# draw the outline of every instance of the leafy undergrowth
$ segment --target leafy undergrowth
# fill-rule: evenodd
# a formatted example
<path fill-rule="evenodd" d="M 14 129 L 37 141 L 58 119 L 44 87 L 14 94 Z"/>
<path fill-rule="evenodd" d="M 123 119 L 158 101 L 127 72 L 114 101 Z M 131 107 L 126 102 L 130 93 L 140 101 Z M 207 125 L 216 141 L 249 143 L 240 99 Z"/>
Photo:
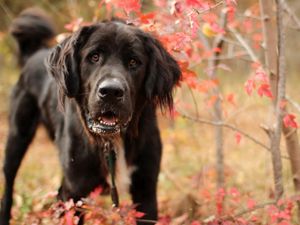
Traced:
<path fill-rule="evenodd" d="M 292 220 L 292 213 L 295 208 L 295 203 L 296 199 L 285 199 L 278 202 L 270 201 L 264 203 L 260 203 L 248 196 L 244 196 L 235 188 L 231 188 L 226 191 L 222 188 L 215 193 L 203 188 L 200 192 L 202 201 L 199 205 L 195 198 L 191 199 L 197 203 L 189 208 L 190 210 L 175 218 L 171 215 L 161 215 L 158 221 L 144 220 L 142 218 L 144 214 L 135 210 L 135 206 L 127 202 L 122 202 L 119 208 L 110 208 L 100 195 L 101 193 L 101 188 L 97 188 L 90 196 L 75 203 L 72 199 L 67 202 L 56 201 L 56 196 L 52 193 L 45 196 L 41 201 L 44 202 L 43 207 L 39 210 L 28 213 L 25 218 L 24 224 L 33 224 L 40 225 L 44 224 L 75 225 L 78 223 L 80 214 L 84 213 L 86 224 L 101 225 L 134 225 L 138 221 L 143 221 L 150 224 L 165 225 L 171 224 L 176 225 L 182 224 L 193 225 L 207 224 L 212 225 L 222 224 L 226 225 L 235 224 L 275 224 L 284 225 L 295 224 Z M 205 214 L 206 218 L 202 219 Z"/>

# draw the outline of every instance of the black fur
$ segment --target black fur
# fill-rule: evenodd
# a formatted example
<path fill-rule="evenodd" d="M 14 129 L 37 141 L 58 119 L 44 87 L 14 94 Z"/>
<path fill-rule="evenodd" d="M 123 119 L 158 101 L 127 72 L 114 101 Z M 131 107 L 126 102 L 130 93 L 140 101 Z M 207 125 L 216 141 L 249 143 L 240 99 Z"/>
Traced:
<path fill-rule="evenodd" d="M 144 219 L 157 219 L 157 211 L 156 188 L 160 165 L 162 147 L 156 117 L 157 104 L 163 107 L 172 107 L 172 90 L 180 78 L 180 71 L 176 62 L 155 38 L 135 27 L 127 25 L 119 21 L 108 21 L 81 28 L 53 49 L 47 49 L 44 44 L 29 48 L 24 51 L 26 44 L 31 43 L 38 39 L 42 43 L 54 34 L 53 29 L 49 24 L 48 20 L 31 10 L 29 15 L 20 17 L 14 21 L 12 26 L 15 30 L 22 25 L 30 22 L 31 30 L 23 29 L 19 31 L 17 39 L 21 50 L 20 55 L 23 67 L 20 78 L 13 90 L 11 101 L 9 124 L 10 128 L 6 145 L 4 166 L 5 184 L 4 194 L 1 202 L 0 225 L 8 225 L 12 203 L 13 188 L 15 177 L 23 157 L 35 133 L 38 124 L 42 123 L 46 128 L 50 137 L 56 144 L 60 152 L 60 160 L 64 175 L 59 192 L 59 199 L 66 200 L 72 198 L 76 201 L 86 196 L 99 185 L 108 186 L 106 182 L 107 171 L 103 161 L 103 141 L 107 139 L 114 140 L 119 137 L 123 140 L 127 165 L 135 166 L 137 170 L 132 173 L 130 191 L 133 201 L 137 206 L 137 210 L 145 213 Z M 45 28 L 44 35 L 33 31 L 39 27 Z M 58 110 L 59 105 L 63 105 L 63 112 Z M 26 35 L 31 38 L 22 39 L 18 38 Z M 48 69 L 43 64 L 47 58 Z M 102 125 L 104 121 L 114 125 Z"/>

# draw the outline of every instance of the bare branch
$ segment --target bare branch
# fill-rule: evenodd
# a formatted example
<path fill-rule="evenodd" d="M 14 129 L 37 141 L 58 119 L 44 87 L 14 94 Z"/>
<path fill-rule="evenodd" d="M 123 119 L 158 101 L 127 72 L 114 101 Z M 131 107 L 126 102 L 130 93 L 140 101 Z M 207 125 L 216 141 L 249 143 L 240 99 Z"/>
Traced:
<path fill-rule="evenodd" d="M 216 160 L 217 184 L 217 188 L 220 188 L 224 186 L 225 175 L 224 174 L 224 149 L 223 132 L 223 128 L 220 126 L 215 126 L 215 138 L 216 156 Z M 213 106 L 213 118 L 215 122 L 222 122 L 223 120 L 222 106 L 220 96 L 220 90 L 218 86 L 212 89 L 211 94 L 218 97 L 217 98 Z M 217 59 L 222 51 L 214 51 L 214 52 L 210 59 L 208 63 L 209 72 L 208 74 L 211 79 L 215 79 L 217 75 L 217 67 L 220 61 Z M 223 7 L 221 11 L 220 20 L 220 27 L 225 30 L 227 26 L 227 1 L 222 2 Z M 224 38 L 225 34 L 220 32 L 214 39 L 212 49 L 217 49 L 223 50 L 224 42 Z"/>
<path fill-rule="evenodd" d="M 236 60 L 240 58 L 238 57 L 248 56 L 248 54 L 246 53 L 238 53 L 240 54 L 235 54 L 226 56 L 222 56 L 222 55 L 215 58 L 217 60 L 223 60 L 221 61 L 226 60 Z M 206 58 L 202 59 L 204 61 L 211 60 L 209 59 L 204 59 Z M 242 59 L 241 57 L 240 59 Z"/>
<path fill-rule="evenodd" d="M 243 209 L 233 215 L 221 217 L 221 220 L 226 220 L 224 221 L 231 219 L 235 219 L 241 217 L 242 215 L 250 213 L 259 209 L 261 209 L 269 205 L 273 205 L 277 203 L 276 202 L 275 200 L 269 200 L 271 201 L 267 201 L 263 203 L 258 204 L 251 208 Z"/>
<path fill-rule="evenodd" d="M 60 10 L 53 4 L 48 1 L 50 0 L 42 0 L 43 3 L 54 13 L 58 16 L 64 18 L 64 19 L 69 21 L 71 18 L 65 13 L 60 12 Z"/>
<path fill-rule="evenodd" d="M 211 6 L 207 9 L 201 10 L 201 11 L 195 8 L 192 9 L 196 12 L 196 13 L 200 15 L 201 14 L 205 13 L 214 9 L 217 8 L 217 7 L 222 5 L 225 1 L 223 0 L 221 1 L 220 1 L 215 4 Z"/>
<path fill-rule="evenodd" d="M 194 118 L 187 115 L 180 113 L 181 117 L 197 122 L 209 125 L 216 126 L 222 126 L 228 128 L 232 130 L 240 133 L 247 138 L 251 140 L 258 145 L 264 148 L 269 151 L 270 151 L 270 148 L 268 146 L 261 142 L 256 139 L 242 130 L 232 125 L 222 122 L 216 122 L 203 119 L 198 118 Z"/>
<path fill-rule="evenodd" d="M 2 8 L 2 9 L 9 19 L 11 22 L 13 20 L 14 16 L 12 12 L 11 11 L 4 2 L 0 2 L 0 8 Z"/>
<path fill-rule="evenodd" d="M 196 118 L 194 118 L 183 113 L 179 113 L 182 118 L 190 120 L 196 122 L 214 126 L 221 126 L 237 132 L 238 132 L 247 138 L 261 147 L 265 149 L 270 152 L 270 148 L 266 145 L 255 138 L 249 134 L 237 127 L 233 125 L 227 123 L 221 122 L 216 122 L 204 119 Z M 289 157 L 282 155 L 281 158 L 289 160 Z"/>
<path fill-rule="evenodd" d="M 285 33 L 283 23 L 283 0 L 276 0 L 277 9 L 276 13 L 278 33 L 277 31 L 278 38 L 277 41 L 278 41 L 277 45 L 278 49 L 278 77 L 277 96 L 275 95 L 276 99 L 275 106 L 275 124 L 273 132 L 271 132 L 271 149 L 272 155 L 273 171 L 275 186 L 275 197 L 277 200 L 281 198 L 284 192 L 282 177 L 282 166 L 280 146 L 282 127 L 282 122 L 284 113 L 282 108 L 280 104 L 285 98 L 286 74 L 285 65 Z"/>
<path fill-rule="evenodd" d="M 245 39 L 240 34 L 235 28 L 231 27 L 228 28 L 230 32 L 232 32 L 235 37 L 241 44 L 247 52 L 248 53 L 250 57 L 253 62 L 258 62 L 259 60 L 259 59 L 254 52 Z"/>
<path fill-rule="evenodd" d="M 290 17 L 294 22 L 296 26 L 296 30 L 300 31 L 300 20 L 296 15 L 294 12 L 286 2 L 287 1 L 283 0 L 283 8 L 284 10 Z"/>
<path fill-rule="evenodd" d="M 286 99 L 296 110 L 300 112 L 300 105 L 289 97 L 290 96 L 286 96 Z"/>

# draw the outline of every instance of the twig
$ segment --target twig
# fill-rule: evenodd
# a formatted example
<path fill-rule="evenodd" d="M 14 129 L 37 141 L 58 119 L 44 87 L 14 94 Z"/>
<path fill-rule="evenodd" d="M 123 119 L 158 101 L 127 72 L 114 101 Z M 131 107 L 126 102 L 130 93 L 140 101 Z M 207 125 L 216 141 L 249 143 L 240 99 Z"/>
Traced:
<path fill-rule="evenodd" d="M 277 201 L 275 200 L 271 200 L 269 201 L 264 202 L 256 205 L 250 209 L 243 209 L 236 213 L 234 215 L 221 217 L 221 220 L 227 220 L 232 218 L 234 219 L 239 217 L 245 214 L 251 213 L 252 212 L 258 209 L 264 208 L 265 207 L 269 205 L 276 205 L 277 203 Z M 288 199 L 292 201 L 298 201 L 299 197 L 299 195 L 294 195 L 287 198 L 285 199 Z"/>
<path fill-rule="evenodd" d="M 12 21 L 14 17 L 12 12 L 11 11 L 7 6 L 5 3 L 1 2 L 0 1 L 0 6 L 3 10 L 5 14 L 6 14 L 10 21 Z"/>
<path fill-rule="evenodd" d="M 136 221 L 144 223 L 152 224 L 156 224 L 159 222 L 155 220 L 141 219 L 136 219 Z"/>
<path fill-rule="evenodd" d="M 295 14 L 290 7 L 286 2 L 287 1 L 283 0 L 283 8 L 286 13 L 288 13 L 288 14 L 292 19 L 296 25 L 296 30 L 300 30 L 300 20 Z"/>
<path fill-rule="evenodd" d="M 284 192 L 282 173 L 282 164 L 280 147 L 282 127 L 282 122 L 284 113 L 282 108 L 280 104 L 285 98 L 286 74 L 285 65 L 285 33 L 283 25 L 283 0 L 276 0 L 276 4 L 277 8 L 276 15 L 277 27 L 278 31 L 277 33 L 278 37 L 277 41 L 278 55 L 278 76 L 277 91 L 277 95 L 273 93 L 275 96 L 276 101 L 275 102 L 275 122 L 273 131 L 271 133 L 271 146 L 270 146 L 272 154 L 271 153 L 272 159 L 273 171 L 275 191 L 275 197 L 278 201 L 282 196 Z"/>
<path fill-rule="evenodd" d="M 216 8 L 224 3 L 224 0 L 220 1 L 213 5 L 214 6 L 210 6 L 208 7 L 210 8 L 199 11 L 198 9 L 194 8 L 193 9 L 196 13 L 200 15 L 201 14 L 205 13 L 212 10 Z"/>
<path fill-rule="evenodd" d="M 219 218 L 222 220 L 226 220 L 224 221 L 231 219 L 237 218 L 245 214 L 251 213 L 252 212 L 258 209 L 260 209 L 266 207 L 266 206 L 276 204 L 276 201 L 274 200 L 270 201 L 269 201 L 262 203 L 258 204 L 255 206 L 249 209 L 243 209 L 233 215 L 226 216 Z"/>
<path fill-rule="evenodd" d="M 216 122 L 203 119 L 198 118 L 194 118 L 187 115 L 181 113 L 180 115 L 184 118 L 190 120 L 197 122 L 202 123 L 209 125 L 216 126 L 222 126 L 230 129 L 237 132 L 241 133 L 241 134 L 254 142 L 269 151 L 270 151 L 270 148 L 268 146 L 252 137 L 252 136 L 248 134 L 236 127 L 232 125 L 222 122 Z"/>
<path fill-rule="evenodd" d="M 270 152 L 270 148 L 266 145 L 242 130 L 233 125 L 222 122 L 216 122 L 208 120 L 198 118 L 194 118 L 182 113 L 180 113 L 180 115 L 182 118 L 190 120 L 201 123 L 214 126 L 222 126 L 224 127 L 240 133 L 241 134 L 245 137 L 252 141 L 261 147 L 265 149 Z M 285 159 L 289 159 L 289 157 L 282 155 L 281 157 Z"/>
<path fill-rule="evenodd" d="M 255 20 L 261 20 L 261 17 L 252 15 L 252 14 L 247 13 L 248 11 L 249 10 L 245 11 L 245 13 L 241 13 L 237 12 L 236 15 L 237 17 L 242 18 L 249 18 Z"/>
<path fill-rule="evenodd" d="M 64 18 L 65 20 L 69 21 L 71 19 L 68 15 L 67 17 L 66 14 L 60 12 L 55 5 L 50 3 L 49 0 L 43 0 L 42 2 L 48 7 L 49 7 L 50 10 L 59 16 Z"/>
<path fill-rule="evenodd" d="M 241 44 L 245 49 L 249 55 L 250 57 L 253 62 L 258 62 L 259 60 L 259 58 L 257 57 L 252 49 L 246 41 L 239 33 L 236 29 L 232 27 L 228 27 L 229 31 L 232 32 L 235 37 Z"/>
<path fill-rule="evenodd" d="M 224 166 L 224 151 L 223 128 L 216 125 L 215 130 L 215 138 L 216 156 L 216 160 L 217 182 L 217 188 L 220 188 L 224 186 L 225 179 Z M 214 39 L 212 47 L 214 49 L 218 48 L 221 51 L 215 51 L 211 57 L 208 63 L 208 67 L 210 70 L 208 74 L 210 79 L 216 79 L 217 75 L 217 68 L 220 62 L 217 58 L 219 57 L 224 46 L 224 38 L 225 34 L 220 32 Z M 216 122 L 223 122 L 223 117 L 222 106 L 220 96 L 220 90 L 218 85 L 211 90 L 211 95 L 217 96 L 216 100 L 213 105 L 213 120 Z M 227 0 L 222 2 L 223 7 L 221 11 L 220 20 L 220 26 L 224 31 L 227 26 L 227 16 L 228 12 L 226 8 L 227 8 Z"/>
<path fill-rule="evenodd" d="M 214 59 L 217 60 L 223 60 L 221 61 L 226 60 L 234 60 L 238 59 L 238 57 L 248 56 L 248 55 L 247 53 L 243 53 L 241 54 L 237 54 L 226 56 L 219 56 Z M 202 59 L 202 61 L 206 61 L 211 59 L 204 59 L 206 58 Z"/>
<path fill-rule="evenodd" d="M 227 43 L 232 44 L 236 46 L 242 46 L 240 42 L 236 41 L 235 41 L 230 38 L 223 37 L 223 40 Z"/>
<path fill-rule="evenodd" d="M 300 106 L 297 102 L 293 101 L 287 94 L 286 99 L 296 110 L 300 112 Z"/>
<path fill-rule="evenodd" d="M 212 49 L 210 45 L 210 44 L 207 39 L 202 32 L 198 32 L 199 37 L 206 51 L 210 51 Z"/>
<path fill-rule="evenodd" d="M 199 115 L 199 113 L 197 101 L 194 94 L 192 89 L 189 87 L 188 88 L 192 97 L 193 102 L 195 106 L 197 118 Z"/>

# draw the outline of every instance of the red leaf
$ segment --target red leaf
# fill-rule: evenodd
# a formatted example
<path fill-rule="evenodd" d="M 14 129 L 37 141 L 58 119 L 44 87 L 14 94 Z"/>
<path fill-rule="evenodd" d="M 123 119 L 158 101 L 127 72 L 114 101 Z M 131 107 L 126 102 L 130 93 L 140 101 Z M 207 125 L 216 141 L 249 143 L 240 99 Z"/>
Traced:
<path fill-rule="evenodd" d="M 249 96 L 251 95 L 256 86 L 254 80 L 252 79 L 248 79 L 245 84 L 244 87 L 244 88 L 246 92 Z"/>
<path fill-rule="evenodd" d="M 177 32 L 177 34 L 176 32 L 172 38 L 173 38 L 174 45 L 173 50 L 177 51 L 183 48 L 190 42 L 191 42 L 191 40 L 190 36 L 182 32 Z"/>
<path fill-rule="evenodd" d="M 285 115 L 283 119 L 283 124 L 284 122 L 285 127 L 289 127 L 298 128 L 298 123 L 296 121 L 296 116 L 293 114 L 289 114 Z"/>
<path fill-rule="evenodd" d="M 246 18 L 243 22 L 242 26 L 241 27 L 243 30 L 243 32 L 249 33 L 253 31 L 253 20 L 249 18 Z"/>
<path fill-rule="evenodd" d="M 191 13 L 189 16 L 189 24 L 191 31 L 191 37 L 194 38 L 197 36 L 197 33 L 200 26 L 199 23 L 198 15 L 195 13 Z"/>
<path fill-rule="evenodd" d="M 169 216 L 162 216 L 164 217 L 160 217 L 158 221 L 159 222 L 155 224 L 157 225 L 169 225 L 171 222 L 171 217 Z"/>
<path fill-rule="evenodd" d="M 196 77 L 196 73 L 188 69 L 188 65 L 189 66 L 187 61 L 179 61 L 179 65 L 181 69 L 182 73 L 182 81 L 184 81 L 189 87 L 193 89 L 197 88 L 199 82 L 198 81 Z"/>
<path fill-rule="evenodd" d="M 144 14 L 140 13 L 139 15 L 139 18 L 141 22 L 141 23 L 146 24 L 150 23 L 155 17 L 157 15 L 153 12 Z"/>
<path fill-rule="evenodd" d="M 216 23 L 218 20 L 218 16 L 216 14 L 209 12 L 204 14 L 203 13 L 202 19 L 206 22 L 212 24 L 212 23 Z"/>
<path fill-rule="evenodd" d="M 216 102 L 218 98 L 218 96 L 214 95 L 212 95 L 206 102 L 207 107 L 209 107 L 209 108 L 213 106 Z"/>
<path fill-rule="evenodd" d="M 213 49 L 214 52 L 219 53 L 223 50 L 219 47 L 217 47 Z"/>
<path fill-rule="evenodd" d="M 173 119 L 179 116 L 180 114 L 179 113 L 175 108 L 174 106 L 170 111 L 170 115 L 172 119 Z"/>
<path fill-rule="evenodd" d="M 233 187 L 229 190 L 230 195 L 233 197 L 239 197 L 240 195 L 240 193 L 237 188 Z"/>
<path fill-rule="evenodd" d="M 122 0 L 117 2 L 117 6 L 121 8 L 125 11 L 127 15 L 131 12 L 139 12 L 141 8 L 141 5 L 139 0 Z"/>
<path fill-rule="evenodd" d="M 239 144 L 241 140 L 242 136 L 239 132 L 236 132 L 235 135 L 235 139 L 237 144 Z"/>
<path fill-rule="evenodd" d="M 235 96 L 235 94 L 231 93 L 227 95 L 226 98 L 227 101 L 234 106 L 236 105 Z"/>
<path fill-rule="evenodd" d="M 145 214 L 145 213 L 137 211 L 136 211 L 134 215 L 136 219 L 137 218 L 142 218 Z"/>
<path fill-rule="evenodd" d="M 258 222 L 259 220 L 257 216 L 253 215 L 251 218 L 251 221 L 254 222 Z"/>
<path fill-rule="evenodd" d="M 204 3 L 200 0 L 187 0 L 185 1 L 187 6 L 194 7 L 199 7 L 203 9 L 204 8 L 209 8 L 209 6 L 206 2 L 206 4 Z"/>
<path fill-rule="evenodd" d="M 95 198 L 99 197 L 103 190 L 102 186 L 99 186 L 95 188 L 94 191 L 93 190 L 90 194 L 90 198 L 93 199 L 97 199 Z"/>
<path fill-rule="evenodd" d="M 202 224 L 198 221 L 194 221 L 189 225 L 200 225 Z"/>
<path fill-rule="evenodd" d="M 249 224 L 246 219 L 242 218 L 238 218 L 237 220 L 238 224 L 243 225 L 248 225 Z"/>
<path fill-rule="evenodd" d="M 267 75 L 264 70 L 260 69 L 258 69 L 257 71 L 256 69 L 255 75 L 254 77 L 256 81 L 259 81 L 263 83 L 268 83 L 269 81 L 269 79 Z"/>
<path fill-rule="evenodd" d="M 256 206 L 256 202 L 252 199 L 250 199 L 247 201 L 247 205 L 248 209 L 252 209 Z"/>
<path fill-rule="evenodd" d="M 182 2 L 175 2 L 174 6 L 177 13 L 181 14 L 184 10 L 184 8 Z"/>
<path fill-rule="evenodd" d="M 197 87 L 197 89 L 199 92 L 206 93 L 210 90 L 211 90 L 216 87 L 217 87 L 219 83 L 218 80 L 205 80 L 201 81 L 201 82 L 202 83 L 198 82 Z"/>
<path fill-rule="evenodd" d="M 68 225 L 75 225 L 73 221 L 74 215 L 75 214 L 74 210 L 71 210 L 66 212 L 64 217 L 65 221 L 65 224 Z"/>
<path fill-rule="evenodd" d="M 267 98 L 268 97 L 272 99 L 273 97 L 272 93 L 270 89 L 270 85 L 265 83 L 261 84 L 257 91 L 260 97 L 262 97 L 264 94 Z"/>
<path fill-rule="evenodd" d="M 223 34 L 225 34 L 225 30 L 216 23 L 211 23 L 210 25 L 212 30 L 216 33 Z"/>
<path fill-rule="evenodd" d="M 251 64 L 251 66 L 253 69 L 257 69 L 261 67 L 261 64 L 259 62 L 255 62 Z"/>

